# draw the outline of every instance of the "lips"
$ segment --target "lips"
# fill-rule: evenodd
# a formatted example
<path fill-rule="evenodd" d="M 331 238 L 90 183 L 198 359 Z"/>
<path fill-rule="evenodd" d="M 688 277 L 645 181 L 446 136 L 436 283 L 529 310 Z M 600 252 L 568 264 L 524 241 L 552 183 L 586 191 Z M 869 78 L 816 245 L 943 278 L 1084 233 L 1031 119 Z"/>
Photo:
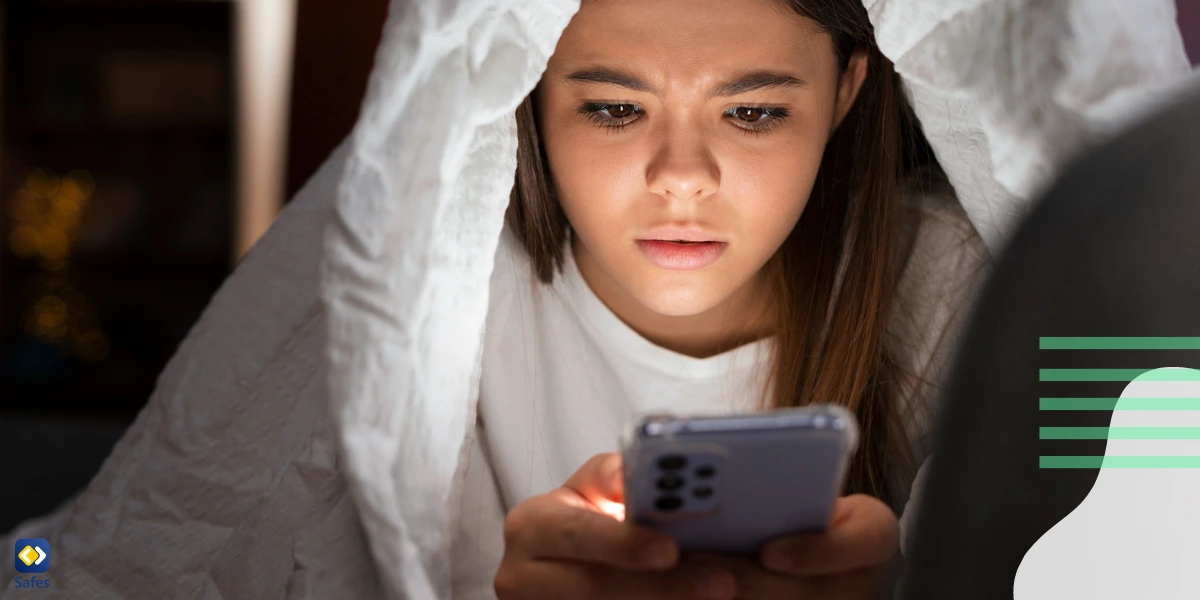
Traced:
<path fill-rule="evenodd" d="M 652 228 L 639 237 L 639 240 L 673 242 L 725 242 L 719 234 L 699 225 L 663 225 Z"/>
<path fill-rule="evenodd" d="M 704 268 L 714 263 L 724 252 L 728 244 L 723 242 L 711 241 L 678 241 L 656 240 L 638 240 L 637 244 L 644 257 L 652 264 L 661 268 L 671 270 L 695 270 Z"/>

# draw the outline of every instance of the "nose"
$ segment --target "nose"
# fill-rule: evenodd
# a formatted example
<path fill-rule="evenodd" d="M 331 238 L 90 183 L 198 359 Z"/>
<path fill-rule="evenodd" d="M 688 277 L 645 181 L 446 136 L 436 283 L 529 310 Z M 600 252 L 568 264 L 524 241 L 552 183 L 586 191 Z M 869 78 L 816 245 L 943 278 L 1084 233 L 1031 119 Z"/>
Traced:
<path fill-rule="evenodd" d="M 647 184 L 650 191 L 669 200 L 700 200 L 712 195 L 718 190 L 720 183 L 720 173 L 718 165 L 699 128 L 678 126 L 662 135 L 653 158 L 647 168 Z"/>

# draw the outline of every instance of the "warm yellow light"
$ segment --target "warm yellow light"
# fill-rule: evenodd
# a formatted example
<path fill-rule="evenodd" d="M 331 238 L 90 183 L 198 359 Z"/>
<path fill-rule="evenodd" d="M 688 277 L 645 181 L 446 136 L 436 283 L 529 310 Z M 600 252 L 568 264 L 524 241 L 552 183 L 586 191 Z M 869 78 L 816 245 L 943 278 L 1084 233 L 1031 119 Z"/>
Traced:
<path fill-rule="evenodd" d="M 288 129 L 296 5 L 298 0 L 243 0 L 236 3 L 238 112 L 237 170 L 235 258 L 239 259 L 269 227 L 279 212 L 284 200 Z"/>
<path fill-rule="evenodd" d="M 29 189 L 23 187 L 17 191 L 10 206 L 9 213 L 14 222 L 21 223 L 25 223 L 34 219 L 41 209 L 42 201 L 34 196 Z"/>
<path fill-rule="evenodd" d="M 58 193 L 53 196 L 53 204 L 56 206 L 62 204 L 71 204 L 77 207 L 85 201 L 86 197 L 82 190 L 72 180 L 65 180 Z"/>
<path fill-rule="evenodd" d="M 67 181 L 70 181 L 85 199 L 91 196 L 94 191 L 95 185 L 95 181 L 91 174 L 84 170 L 75 169 L 67 174 Z"/>
<path fill-rule="evenodd" d="M 598 509 L 603 513 L 619 521 L 625 521 L 625 507 L 623 503 L 614 502 L 606 499 L 600 499 L 595 502 Z"/>
<path fill-rule="evenodd" d="M 54 195 L 58 191 L 61 181 L 54 173 L 45 169 L 34 169 L 28 175 L 26 179 L 26 187 L 35 196 L 41 198 L 48 198 Z"/>
<path fill-rule="evenodd" d="M 27 224 L 23 224 L 16 227 L 10 235 L 9 242 L 9 246 L 13 253 L 19 257 L 24 258 L 30 258 L 38 254 L 40 243 L 40 237 L 36 228 Z"/>
<path fill-rule="evenodd" d="M 35 305 L 34 310 L 35 318 L 39 327 L 49 330 L 53 329 L 66 322 L 68 315 L 67 305 L 62 299 L 55 296 L 48 296 L 43 298 Z"/>
<path fill-rule="evenodd" d="M 109 351 L 110 345 L 108 338 L 100 330 L 91 330 L 81 335 L 78 340 L 76 346 L 76 350 L 80 358 L 87 362 L 98 362 L 104 359 L 107 355 Z"/>
<path fill-rule="evenodd" d="M 41 231 L 38 242 L 38 250 L 42 257 L 48 261 L 54 261 L 63 259 L 68 255 L 70 248 L 70 242 L 66 234 L 63 230 L 54 228 L 48 228 Z"/>
<path fill-rule="evenodd" d="M 61 178 L 47 169 L 34 169 L 27 175 L 24 187 L 18 190 L 10 205 L 9 215 L 13 218 L 13 228 L 8 241 L 13 253 L 24 258 L 40 257 L 40 272 L 31 277 L 24 287 L 23 294 L 33 305 L 24 314 L 24 328 L 28 333 L 57 346 L 62 353 L 77 353 L 83 360 L 93 362 L 102 360 L 109 354 L 110 342 L 103 332 L 86 296 L 74 288 L 78 280 L 78 271 L 72 267 L 70 257 L 71 241 L 79 227 L 82 214 L 95 187 L 95 181 L 87 171 L 75 170 Z"/>

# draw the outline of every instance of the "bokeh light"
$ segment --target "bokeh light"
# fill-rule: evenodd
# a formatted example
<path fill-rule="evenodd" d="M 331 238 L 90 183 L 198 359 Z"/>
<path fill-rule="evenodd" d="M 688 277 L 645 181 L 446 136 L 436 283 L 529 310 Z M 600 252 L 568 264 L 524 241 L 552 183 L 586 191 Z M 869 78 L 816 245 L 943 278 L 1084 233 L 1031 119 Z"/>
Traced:
<path fill-rule="evenodd" d="M 80 336 L 76 343 L 76 350 L 80 358 L 86 362 L 98 362 L 104 359 L 107 355 L 109 351 L 110 343 L 106 335 L 101 330 L 89 330 Z"/>
<path fill-rule="evenodd" d="M 9 211 L 13 224 L 8 236 L 8 246 L 13 254 L 22 259 L 37 259 L 41 272 L 30 278 L 30 284 L 23 292 L 30 304 L 25 314 L 24 325 L 26 333 L 46 343 L 53 344 L 65 355 L 75 355 L 85 362 L 99 362 L 109 353 L 110 341 L 101 328 L 88 297 L 76 288 L 80 275 L 72 265 L 71 248 L 87 205 L 95 189 L 95 180 L 88 171 L 74 170 L 62 177 L 47 169 L 33 169 L 26 177 L 23 187 L 16 192 Z"/>
<path fill-rule="evenodd" d="M 38 252 L 44 260 L 51 262 L 56 261 L 60 261 L 68 256 L 70 249 L 70 241 L 63 230 L 55 228 L 45 228 L 40 233 L 38 239 Z"/>
<path fill-rule="evenodd" d="M 56 296 L 45 296 L 34 306 L 34 312 L 39 326 L 47 330 L 51 330 L 66 322 L 68 315 L 68 311 L 67 304 L 60 298 Z"/>
<path fill-rule="evenodd" d="M 28 174 L 25 185 L 37 198 L 48 198 L 54 195 L 58 190 L 61 181 L 58 176 L 46 169 L 34 169 Z"/>
<path fill-rule="evenodd" d="M 12 252 L 19 257 L 28 259 L 38 255 L 40 244 L 40 236 L 36 228 L 27 224 L 16 225 L 10 237 L 9 245 Z"/>

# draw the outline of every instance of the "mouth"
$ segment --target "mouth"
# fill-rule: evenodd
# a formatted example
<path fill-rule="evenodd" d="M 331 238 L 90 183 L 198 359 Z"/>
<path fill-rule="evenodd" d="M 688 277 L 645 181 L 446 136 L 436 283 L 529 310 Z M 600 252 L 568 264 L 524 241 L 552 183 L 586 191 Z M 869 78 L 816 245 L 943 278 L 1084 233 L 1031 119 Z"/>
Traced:
<path fill-rule="evenodd" d="M 648 262 L 663 269 L 674 270 L 695 270 L 704 268 L 716 262 L 724 252 L 728 244 L 724 242 L 714 241 L 686 240 L 663 240 L 646 239 L 637 241 L 639 249 Z"/>

